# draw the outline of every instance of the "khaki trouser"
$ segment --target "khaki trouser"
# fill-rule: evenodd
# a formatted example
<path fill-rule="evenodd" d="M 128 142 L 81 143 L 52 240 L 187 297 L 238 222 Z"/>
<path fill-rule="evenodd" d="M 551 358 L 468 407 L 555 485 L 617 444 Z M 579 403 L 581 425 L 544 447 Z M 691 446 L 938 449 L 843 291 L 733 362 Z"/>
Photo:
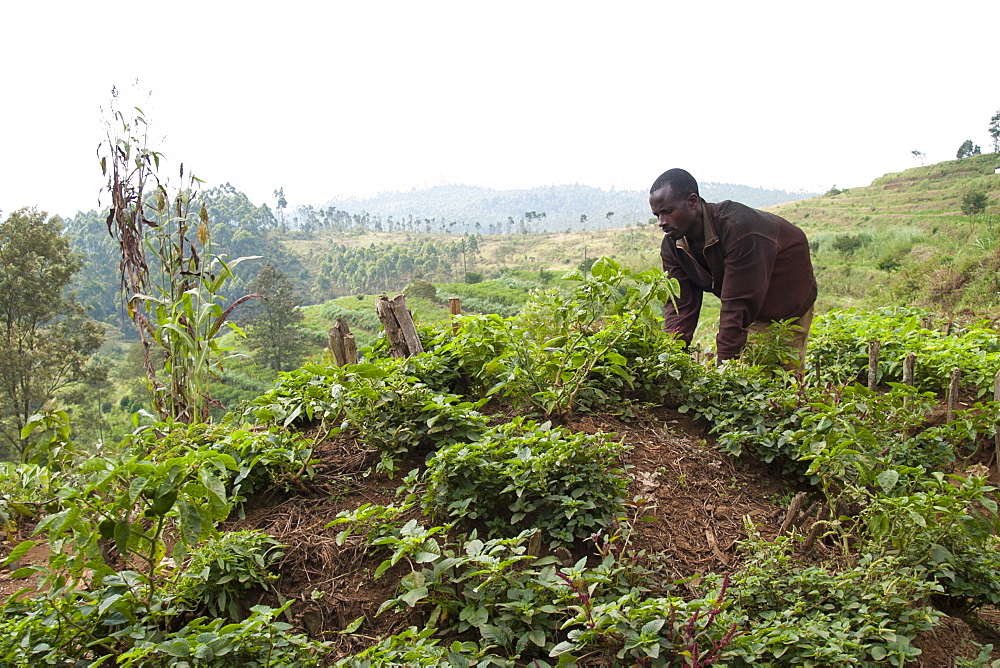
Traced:
<path fill-rule="evenodd" d="M 807 340 L 813 317 L 813 309 L 811 306 L 807 312 L 792 323 L 795 329 L 793 338 L 790 345 L 797 352 L 798 363 L 786 364 L 785 366 L 786 370 L 804 372 L 805 368 L 806 352 Z M 753 322 L 748 329 L 748 332 L 752 334 L 756 333 L 767 332 L 770 323 L 766 322 Z"/>

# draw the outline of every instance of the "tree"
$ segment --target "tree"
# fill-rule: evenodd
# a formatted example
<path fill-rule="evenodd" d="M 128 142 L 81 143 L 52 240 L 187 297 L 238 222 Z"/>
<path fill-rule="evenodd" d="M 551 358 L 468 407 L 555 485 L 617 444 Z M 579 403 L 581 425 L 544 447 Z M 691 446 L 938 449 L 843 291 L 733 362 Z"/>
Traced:
<path fill-rule="evenodd" d="M 956 155 L 957 159 L 961 159 L 981 154 L 981 148 L 977 145 L 973 144 L 972 140 L 965 140 L 958 150 Z"/>
<path fill-rule="evenodd" d="M 308 341 L 299 326 L 303 316 L 300 307 L 302 300 L 296 296 L 292 282 L 272 265 L 266 264 L 249 286 L 250 291 L 262 295 L 262 299 L 247 308 L 250 313 L 246 320 L 247 343 L 257 362 L 278 371 L 284 371 L 297 367 L 307 349 Z"/>
<path fill-rule="evenodd" d="M 273 190 L 273 195 L 276 201 L 276 209 L 278 214 L 282 231 L 286 229 L 284 214 L 284 211 L 287 206 L 287 201 L 284 194 L 283 187 Z"/>
<path fill-rule="evenodd" d="M 971 191 L 964 194 L 961 206 L 962 213 L 970 217 L 984 213 L 988 202 L 988 197 L 986 193 L 982 191 Z"/>
<path fill-rule="evenodd" d="M 918 150 L 914 150 L 910 152 L 914 158 L 920 161 L 921 165 L 923 165 L 924 160 L 926 157 L 925 153 Z"/>
<path fill-rule="evenodd" d="M 81 264 L 79 256 L 71 252 L 69 241 L 63 233 L 61 220 L 34 209 L 25 208 L 14 212 L 0 226 L 0 376 L 0 436 L 4 445 L 20 453 L 25 447 L 20 435 L 28 419 L 61 388 L 84 378 L 87 372 L 86 361 L 102 342 L 104 333 L 99 324 L 87 317 L 85 310 L 66 289 Z"/>
<path fill-rule="evenodd" d="M 989 133 L 991 136 L 993 143 L 994 152 L 1000 153 L 1000 110 L 991 118 L 991 120 L 989 127 Z"/>

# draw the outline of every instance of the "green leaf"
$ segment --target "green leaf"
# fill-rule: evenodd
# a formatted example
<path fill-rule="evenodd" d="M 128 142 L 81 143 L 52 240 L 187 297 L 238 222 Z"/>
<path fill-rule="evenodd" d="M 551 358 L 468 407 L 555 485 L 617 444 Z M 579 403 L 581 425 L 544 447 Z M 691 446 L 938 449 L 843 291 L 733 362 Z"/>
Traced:
<path fill-rule="evenodd" d="M 116 547 L 123 559 L 127 559 L 129 554 L 129 548 L 128 544 L 131 533 L 130 521 L 126 518 L 120 520 L 115 523 L 114 532 L 114 539 Z"/>
<path fill-rule="evenodd" d="M 663 626 L 666 620 L 663 618 L 657 618 L 648 622 L 641 628 L 640 633 L 644 635 L 653 634 L 658 633 Z"/>
<path fill-rule="evenodd" d="M 196 545 L 200 538 L 202 530 L 202 519 L 199 510 L 186 499 L 182 499 L 179 504 L 179 515 L 181 536 L 185 543 L 191 546 Z"/>
<path fill-rule="evenodd" d="M 16 561 L 26 554 L 33 547 L 39 543 L 31 540 L 22 542 L 15 547 L 2 563 L 3 566 L 7 566 Z"/>
<path fill-rule="evenodd" d="M 187 657 L 191 655 L 191 646 L 188 640 L 182 638 L 164 642 L 157 646 L 158 650 L 170 656 L 179 657 Z"/>
<path fill-rule="evenodd" d="M 428 591 L 427 587 L 419 587 L 409 591 L 400 598 L 409 605 L 408 606 L 412 608 L 420 600 L 424 598 L 428 595 Z"/>
<path fill-rule="evenodd" d="M 177 498 L 178 493 L 176 489 L 174 489 L 153 500 L 150 509 L 154 515 L 161 516 L 166 514 L 173 506 Z"/>
<path fill-rule="evenodd" d="M 930 554 L 931 558 L 934 562 L 939 564 L 950 560 L 954 557 L 951 552 L 943 546 L 935 544 L 933 546 Z"/>
<path fill-rule="evenodd" d="M 349 634 L 356 632 L 362 625 L 365 620 L 365 616 L 360 616 L 349 624 L 343 629 L 342 633 Z"/>
<path fill-rule="evenodd" d="M 577 649 L 577 644 L 569 641 L 563 641 L 553 647 L 549 654 L 550 657 L 555 657 Z"/>
<path fill-rule="evenodd" d="M 26 566 L 12 572 L 9 577 L 12 579 L 20 579 L 32 576 L 33 574 L 44 572 L 44 568 L 37 566 Z M 12 600 L 19 598 L 20 591 L 10 598 Z M 26 589 L 21 591 L 27 591 Z"/>
<path fill-rule="evenodd" d="M 899 473 L 892 469 L 888 469 L 881 472 L 877 477 L 877 481 L 884 492 L 888 494 L 896 485 L 899 479 Z"/>
<path fill-rule="evenodd" d="M 227 498 L 224 483 L 205 469 L 199 470 L 199 476 L 202 483 L 215 499 L 218 507 L 227 507 Z"/>

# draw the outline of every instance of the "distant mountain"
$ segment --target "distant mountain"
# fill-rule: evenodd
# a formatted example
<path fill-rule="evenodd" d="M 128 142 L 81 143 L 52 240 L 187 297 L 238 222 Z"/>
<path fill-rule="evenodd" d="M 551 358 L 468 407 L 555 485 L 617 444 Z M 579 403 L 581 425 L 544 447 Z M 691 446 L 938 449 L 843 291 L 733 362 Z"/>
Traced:
<path fill-rule="evenodd" d="M 381 219 L 390 217 L 398 223 L 429 224 L 434 231 L 442 230 L 447 226 L 457 232 L 507 233 L 521 231 L 555 231 L 618 228 L 649 221 L 648 192 L 609 190 L 576 184 L 540 187 L 518 190 L 499 190 L 469 185 L 445 185 L 406 192 L 389 192 L 365 199 L 352 198 L 331 200 L 325 205 L 353 214 L 364 212 Z M 758 208 L 814 197 L 820 193 L 771 190 L 731 184 L 701 183 L 701 195 L 708 201 L 734 200 Z"/>

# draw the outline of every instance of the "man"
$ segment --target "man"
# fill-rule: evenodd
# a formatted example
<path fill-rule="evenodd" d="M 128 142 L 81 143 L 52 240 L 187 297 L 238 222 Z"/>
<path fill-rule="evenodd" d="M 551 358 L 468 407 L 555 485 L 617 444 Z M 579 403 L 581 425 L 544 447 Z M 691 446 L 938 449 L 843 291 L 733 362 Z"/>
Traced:
<path fill-rule="evenodd" d="M 680 282 L 680 295 L 675 306 L 669 303 L 664 308 L 665 331 L 677 333 L 689 345 L 698 321 L 704 292 L 710 291 L 722 300 L 717 345 L 718 360 L 722 362 L 738 356 L 746 344 L 748 332 L 762 330 L 773 321 L 795 319 L 796 335 L 793 344 L 799 355 L 798 368 L 804 364 L 806 343 L 817 292 L 806 236 L 799 228 L 778 216 L 729 201 L 711 204 L 700 197 L 696 180 L 684 169 L 671 169 L 657 178 L 650 190 L 650 206 L 665 236 L 661 245 L 662 269 Z"/>

